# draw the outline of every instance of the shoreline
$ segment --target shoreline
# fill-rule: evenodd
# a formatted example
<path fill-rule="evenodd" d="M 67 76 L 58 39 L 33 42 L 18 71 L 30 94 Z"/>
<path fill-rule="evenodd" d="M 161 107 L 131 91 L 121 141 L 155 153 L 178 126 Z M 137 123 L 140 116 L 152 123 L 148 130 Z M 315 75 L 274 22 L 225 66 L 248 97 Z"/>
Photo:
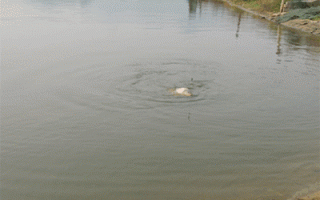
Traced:
<path fill-rule="evenodd" d="M 307 195 L 304 197 L 297 198 L 297 200 L 320 200 L 320 191 L 317 192 L 313 193 L 312 193 L 308 195 Z"/>
<path fill-rule="evenodd" d="M 316 36 L 320 36 L 320 21 L 315 21 L 307 19 L 293 19 L 295 20 L 290 20 L 286 22 L 279 24 L 281 25 L 298 30 L 309 33 Z M 245 8 L 242 6 L 234 3 L 228 0 L 221 0 L 224 2 L 228 3 L 230 6 L 235 7 L 249 13 L 260 17 L 267 20 L 277 23 L 276 20 L 279 15 L 280 17 L 280 13 L 264 12 L 263 13 L 253 10 Z"/>
<path fill-rule="evenodd" d="M 315 21 L 307 19 L 294 19 L 283 23 L 279 23 L 279 25 L 281 25 L 301 31 L 309 33 L 316 36 L 320 37 L 320 21 Z M 228 3 L 230 6 L 235 7 L 239 9 L 254 15 L 258 16 L 262 19 L 264 19 L 277 23 L 276 20 L 279 15 L 280 17 L 280 13 L 276 13 L 266 12 L 263 13 L 249 9 L 245 8 L 240 5 L 235 4 L 231 2 L 228 0 L 221 0 L 224 2 Z M 320 190 L 316 191 L 313 191 L 303 195 L 298 195 L 291 198 L 289 199 L 292 200 L 320 200 Z"/>

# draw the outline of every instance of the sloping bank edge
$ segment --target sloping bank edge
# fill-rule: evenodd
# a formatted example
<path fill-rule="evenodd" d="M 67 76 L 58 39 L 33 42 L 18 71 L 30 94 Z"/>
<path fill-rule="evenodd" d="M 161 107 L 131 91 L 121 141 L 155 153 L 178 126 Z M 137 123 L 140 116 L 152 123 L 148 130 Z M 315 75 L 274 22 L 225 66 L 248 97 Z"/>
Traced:
<path fill-rule="evenodd" d="M 280 24 L 282 25 L 291 28 L 306 32 L 320 37 L 320 21 L 314 21 L 306 19 L 295 19 Z M 276 23 L 277 14 L 271 13 L 267 15 L 262 13 L 245 8 L 239 5 L 233 3 L 228 0 L 222 0 L 222 1 L 227 3 L 231 6 L 235 7 L 249 13 L 260 17 L 263 19 L 265 19 L 273 22 Z"/>

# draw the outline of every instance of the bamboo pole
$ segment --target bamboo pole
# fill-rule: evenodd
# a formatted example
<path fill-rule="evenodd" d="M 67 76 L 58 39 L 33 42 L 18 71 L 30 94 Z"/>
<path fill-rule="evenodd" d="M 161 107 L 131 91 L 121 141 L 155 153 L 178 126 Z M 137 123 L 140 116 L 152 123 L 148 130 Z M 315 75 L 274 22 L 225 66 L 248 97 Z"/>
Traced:
<path fill-rule="evenodd" d="M 282 0 L 280 8 L 280 13 L 282 13 L 284 8 L 284 0 Z"/>

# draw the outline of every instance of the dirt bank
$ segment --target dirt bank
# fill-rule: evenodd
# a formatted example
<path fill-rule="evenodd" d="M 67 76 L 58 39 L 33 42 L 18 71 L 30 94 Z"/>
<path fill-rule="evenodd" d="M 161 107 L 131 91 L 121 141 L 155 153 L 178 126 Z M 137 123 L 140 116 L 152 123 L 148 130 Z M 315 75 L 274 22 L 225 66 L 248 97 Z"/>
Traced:
<path fill-rule="evenodd" d="M 314 21 L 307 19 L 295 19 L 293 20 L 292 20 L 282 23 L 282 25 L 293 28 L 301 30 L 306 32 L 311 33 L 315 35 L 320 36 L 320 21 Z"/>
<path fill-rule="evenodd" d="M 282 23 L 281 24 L 287 27 L 293 28 L 319 36 L 320 36 L 320 21 L 315 21 L 307 19 L 295 19 Z M 240 5 L 235 4 L 229 0 L 222 0 L 232 6 L 236 7 L 247 12 L 261 17 L 262 18 L 278 23 L 277 20 L 277 19 L 280 15 L 280 13 L 275 13 L 263 11 L 261 12 L 247 8 L 245 8 Z M 282 15 L 284 14 L 286 13 L 282 13 Z"/>
<path fill-rule="evenodd" d="M 304 197 L 300 197 L 296 199 L 298 200 L 320 200 L 320 191 L 318 191 L 318 192 L 310 194 Z"/>

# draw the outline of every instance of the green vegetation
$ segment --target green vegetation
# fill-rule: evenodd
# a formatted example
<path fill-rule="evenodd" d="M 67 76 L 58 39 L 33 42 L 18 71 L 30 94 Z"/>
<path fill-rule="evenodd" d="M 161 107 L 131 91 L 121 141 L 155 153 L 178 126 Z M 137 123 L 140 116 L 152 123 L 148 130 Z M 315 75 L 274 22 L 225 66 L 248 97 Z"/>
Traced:
<path fill-rule="evenodd" d="M 290 11 L 286 14 L 278 18 L 278 22 L 282 23 L 290 20 L 297 19 L 308 19 L 318 21 L 320 21 L 320 6 L 316 7 L 312 7 L 308 8 L 301 0 L 292 0 L 290 1 L 296 2 L 296 8 L 300 7 L 300 9 L 295 9 Z M 280 12 L 280 8 L 281 2 L 283 0 L 229 0 L 234 3 L 250 9 L 255 10 L 259 12 L 263 12 L 276 13 Z M 285 0 L 284 3 L 285 3 L 290 0 Z"/>
<path fill-rule="evenodd" d="M 311 19 L 315 21 L 320 21 L 320 16 L 317 16 L 313 18 Z"/>
<path fill-rule="evenodd" d="M 296 19 L 303 19 L 320 20 L 320 6 L 316 7 L 314 7 L 302 9 L 295 9 L 290 11 L 286 14 L 280 17 L 278 20 L 281 23 L 291 20 Z"/>
<path fill-rule="evenodd" d="M 244 6 L 242 7 L 253 9 L 261 12 L 264 11 L 269 12 L 273 12 L 275 13 L 280 11 L 280 5 L 282 0 L 230 0 L 234 3 L 240 5 Z M 285 0 L 285 2 L 287 1 L 289 0 Z"/>

